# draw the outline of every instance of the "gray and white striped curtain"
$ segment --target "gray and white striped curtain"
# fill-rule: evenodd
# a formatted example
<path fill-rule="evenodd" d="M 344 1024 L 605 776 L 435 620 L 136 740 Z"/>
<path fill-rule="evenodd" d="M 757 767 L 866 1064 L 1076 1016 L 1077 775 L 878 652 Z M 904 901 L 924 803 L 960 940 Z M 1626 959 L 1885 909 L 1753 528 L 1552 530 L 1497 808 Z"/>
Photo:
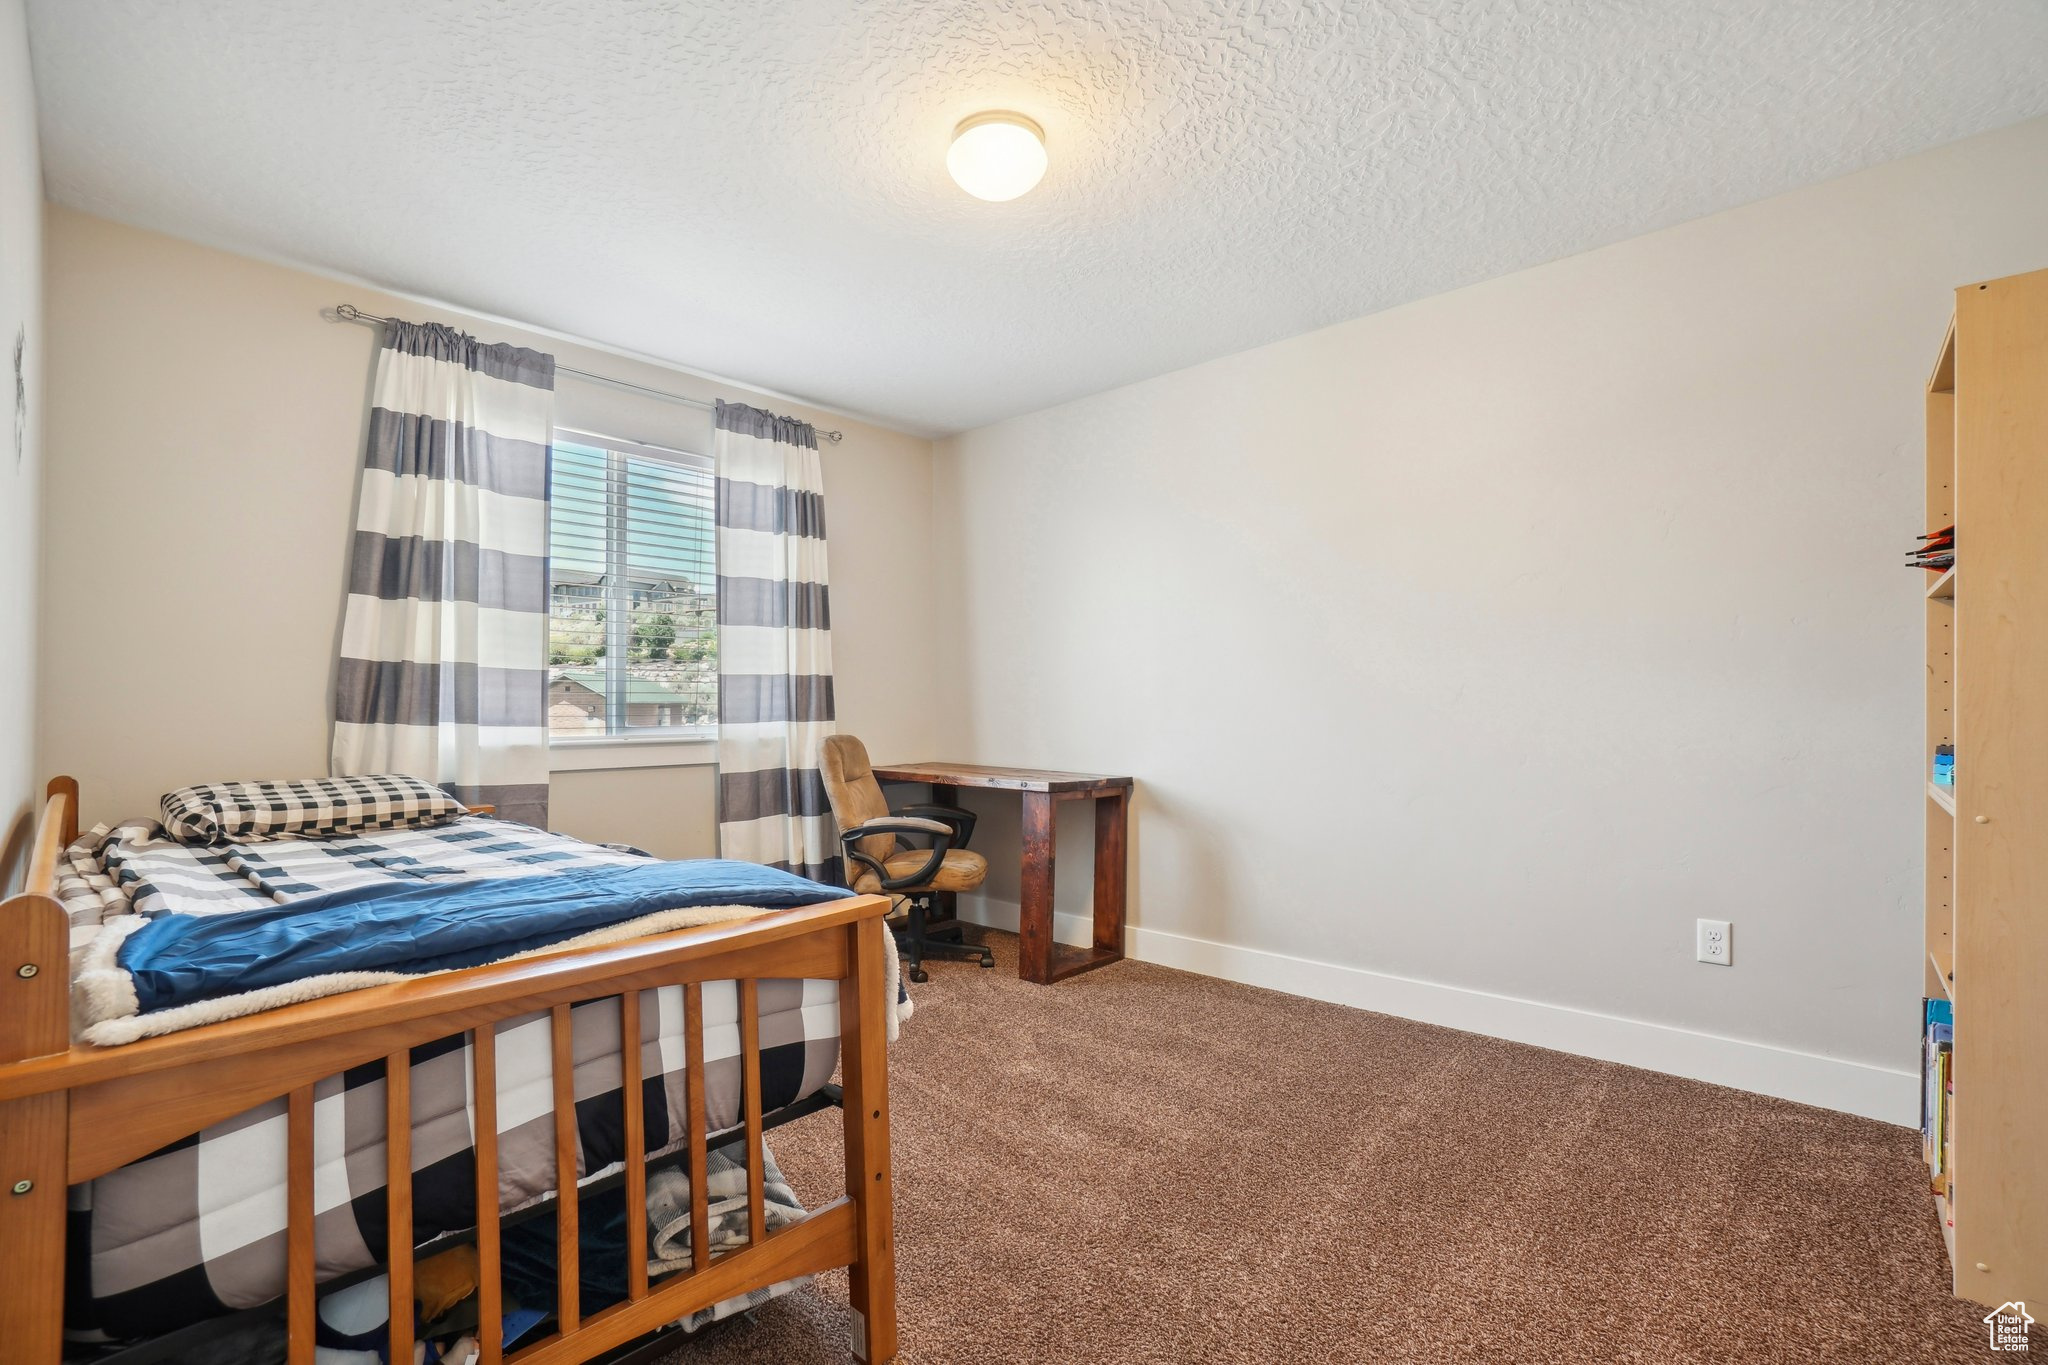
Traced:
<path fill-rule="evenodd" d="M 819 767 L 822 742 L 835 731 L 823 484 L 815 433 L 810 425 L 742 405 L 719 403 L 716 408 L 719 664 L 719 826 L 721 856 L 776 866 L 822 881 L 839 883 L 842 871 Z"/>
<path fill-rule="evenodd" d="M 376 371 L 337 673 L 332 769 L 335 776 L 396 772 L 435 782 L 465 804 L 493 803 L 503 817 L 545 827 L 548 801 L 546 641 L 549 465 L 555 381 L 554 357 L 508 344 L 487 345 L 442 324 L 386 323 Z"/>

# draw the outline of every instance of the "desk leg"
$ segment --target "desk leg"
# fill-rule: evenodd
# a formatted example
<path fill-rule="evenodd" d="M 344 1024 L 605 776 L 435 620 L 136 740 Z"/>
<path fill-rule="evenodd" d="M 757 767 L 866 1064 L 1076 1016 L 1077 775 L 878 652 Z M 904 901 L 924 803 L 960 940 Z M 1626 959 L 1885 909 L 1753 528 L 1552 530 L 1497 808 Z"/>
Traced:
<path fill-rule="evenodd" d="M 935 907 L 941 917 L 955 921 L 955 928 L 945 931 L 943 937 L 964 941 L 964 931 L 959 928 L 957 892 L 942 892 L 935 895 Z M 953 786 L 934 783 L 931 787 L 931 800 L 935 804 L 959 807 L 959 790 Z"/>
<path fill-rule="evenodd" d="M 1119 958 L 1123 955 L 1127 883 L 1127 831 L 1128 791 L 1118 791 L 1095 798 L 1095 825 L 1093 920 L 1093 948 L 1098 956 L 1107 953 Z"/>
<path fill-rule="evenodd" d="M 1053 909 L 1057 802 L 1049 792 L 1027 792 L 1022 794 L 1022 862 L 1020 900 L 1020 978 L 1038 984 L 1050 984 L 1053 980 Z"/>

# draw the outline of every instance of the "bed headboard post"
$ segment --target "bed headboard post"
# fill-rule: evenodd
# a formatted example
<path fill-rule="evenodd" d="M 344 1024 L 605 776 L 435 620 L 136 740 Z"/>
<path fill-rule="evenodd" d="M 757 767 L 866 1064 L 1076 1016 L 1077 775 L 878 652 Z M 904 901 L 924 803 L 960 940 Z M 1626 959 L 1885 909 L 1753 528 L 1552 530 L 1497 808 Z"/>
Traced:
<path fill-rule="evenodd" d="M 30 849 L 26 878 L 21 892 L 0 903 L 0 1064 L 65 1051 L 69 1045 L 69 921 L 55 894 L 57 870 L 64 848 L 76 837 L 78 786 L 69 776 L 51 780 Z"/>
<path fill-rule="evenodd" d="M 46 802 L 63 795 L 66 800 L 59 822 L 59 837 L 61 846 L 67 847 L 77 839 L 80 831 L 79 798 L 79 784 L 75 778 L 63 774 L 50 779 L 46 789 Z"/>
<path fill-rule="evenodd" d="M 68 1091 L 58 1090 L 0 1102 L 0 1245 L 9 1248 L 8 1273 L 0 1279 L 0 1335 L 9 1359 L 38 1362 L 60 1361 L 67 1194 Z M 28 875 L 23 891 L 0 902 L 0 1069 L 11 1063 L 64 1051 L 69 1048 L 68 919 L 53 892 L 59 856 L 76 833 L 78 787 L 71 778 L 52 780 L 31 848 Z"/>

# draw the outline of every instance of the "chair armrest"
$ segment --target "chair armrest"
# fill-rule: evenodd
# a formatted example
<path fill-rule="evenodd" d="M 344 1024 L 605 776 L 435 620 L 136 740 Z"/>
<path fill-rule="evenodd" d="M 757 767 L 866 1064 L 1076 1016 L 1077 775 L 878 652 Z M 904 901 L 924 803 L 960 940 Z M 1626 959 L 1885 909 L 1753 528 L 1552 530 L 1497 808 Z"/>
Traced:
<path fill-rule="evenodd" d="M 921 803 L 898 808 L 897 814 L 941 821 L 950 826 L 953 832 L 953 848 L 966 848 L 971 839 L 978 817 L 972 812 L 959 807 L 941 804 Z"/>
<path fill-rule="evenodd" d="M 950 835 L 953 827 L 948 823 L 937 819 L 923 818 L 893 812 L 890 816 L 876 817 L 845 832 L 863 837 L 874 834 L 917 834 Z"/>
<path fill-rule="evenodd" d="M 876 875 L 885 891 L 893 892 L 924 885 L 937 873 L 952 842 L 952 830 L 940 821 L 890 816 L 876 818 L 840 832 L 843 854 L 850 860 L 866 867 Z M 931 835 L 933 842 L 927 862 L 914 874 L 892 878 L 881 861 L 858 849 L 858 840 L 876 834 L 920 834 Z"/>

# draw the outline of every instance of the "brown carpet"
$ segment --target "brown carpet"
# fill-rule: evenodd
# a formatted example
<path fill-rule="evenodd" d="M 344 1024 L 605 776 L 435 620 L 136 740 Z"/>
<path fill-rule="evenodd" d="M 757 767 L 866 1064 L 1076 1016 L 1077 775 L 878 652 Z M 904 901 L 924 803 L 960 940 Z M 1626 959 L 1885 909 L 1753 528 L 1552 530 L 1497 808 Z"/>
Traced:
<path fill-rule="evenodd" d="M 1016 980 L 1013 937 L 993 934 L 999 968 L 937 962 L 891 1059 L 903 1365 L 1014 1365 L 1021 1362 L 1675 1362 L 1956 1362 L 1988 1359 L 1981 1310 L 1947 1295 L 1944 1255 L 1909 1130 L 1711 1086 L 1128 962 L 1045 989 Z M 712 1330 L 671 1357 L 679 1365 L 843 1363 L 848 1329 L 842 1274 Z M 835 1114 L 779 1129 L 771 1145 L 807 1203 L 832 1196 L 841 1168 Z"/>

